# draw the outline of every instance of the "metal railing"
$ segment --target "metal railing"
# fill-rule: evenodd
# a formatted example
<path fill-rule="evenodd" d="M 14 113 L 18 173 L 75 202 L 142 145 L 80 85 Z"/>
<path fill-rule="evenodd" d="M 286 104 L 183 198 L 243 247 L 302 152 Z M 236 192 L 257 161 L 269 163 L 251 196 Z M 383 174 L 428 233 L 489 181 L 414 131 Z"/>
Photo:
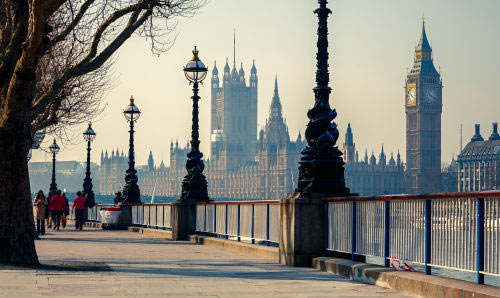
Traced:
<path fill-rule="evenodd" d="M 274 246 L 279 243 L 280 223 L 280 212 L 279 207 L 280 201 L 275 200 L 271 201 L 238 201 L 199 203 L 196 206 L 196 232 L 207 235 L 219 237 L 227 239 Z"/>
<path fill-rule="evenodd" d="M 171 230 L 172 227 L 171 222 L 172 209 L 172 205 L 168 203 L 161 203 L 156 204 L 152 204 L 132 205 L 132 225 L 137 226 L 141 226 L 149 228 L 162 229 Z"/>
<path fill-rule="evenodd" d="M 132 225 L 158 229 L 165 229 L 169 230 L 172 228 L 171 223 L 171 204 L 167 203 L 163 204 L 157 203 L 159 204 L 149 204 L 133 205 L 131 211 L 132 209 Z M 96 222 L 102 222 L 101 218 L 100 209 L 114 205 L 95 205 L 94 207 L 88 208 L 88 212 L 87 221 Z M 68 218 L 70 219 L 74 219 L 74 213 Z"/>
<path fill-rule="evenodd" d="M 489 192 L 416 195 L 405 195 L 366 197 L 325 198 L 325 207 L 327 239 L 326 250 L 351 254 L 354 260 L 357 255 L 368 257 L 373 256 L 383 258 L 385 266 L 390 266 L 390 259 L 402 260 L 424 265 L 426 275 L 431 273 L 431 267 L 452 269 L 477 273 L 477 283 L 484 284 L 484 275 L 500 276 L 499 268 L 500 210 L 500 191 L 489 191 Z"/>

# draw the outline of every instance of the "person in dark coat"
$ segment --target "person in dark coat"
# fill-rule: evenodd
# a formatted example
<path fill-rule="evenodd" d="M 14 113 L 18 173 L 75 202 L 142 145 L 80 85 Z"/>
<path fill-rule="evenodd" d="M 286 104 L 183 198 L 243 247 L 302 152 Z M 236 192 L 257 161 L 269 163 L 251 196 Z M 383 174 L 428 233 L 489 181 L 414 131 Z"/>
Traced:
<path fill-rule="evenodd" d="M 63 191 L 62 195 L 65 201 L 65 209 L 62 216 L 61 223 L 63 228 L 67 227 L 66 226 L 67 218 L 69 214 L 70 208 L 69 204 L 69 200 L 67 199 L 65 191 L 64 193 Z"/>
<path fill-rule="evenodd" d="M 48 194 L 47 198 L 47 202 L 45 214 L 46 222 L 47 220 L 46 227 L 50 229 L 52 225 L 53 221 L 53 217 L 50 210 L 49 206 L 52 198 L 55 193 L 53 193 L 49 191 Z"/>
<path fill-rule="evenodd" d="M 115 195 L 116 195 L 114 199 L 114 205 L 118 205 L 119 202 L 120 204 L 123 200 L 121 192 L 116 192 Z"/>

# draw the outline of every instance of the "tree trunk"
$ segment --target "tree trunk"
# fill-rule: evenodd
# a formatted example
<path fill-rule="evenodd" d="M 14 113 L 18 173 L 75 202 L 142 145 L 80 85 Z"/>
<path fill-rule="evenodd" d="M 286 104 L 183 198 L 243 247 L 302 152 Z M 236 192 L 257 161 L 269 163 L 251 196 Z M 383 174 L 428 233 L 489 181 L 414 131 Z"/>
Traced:
<path fill-rule="evenodd" d="M 30 191 L 28 168 L 27 164 L 28 140 L 31 138 L 22 132 L 11 132 L 0 129 L 0 242 L 0 263 L 6 263 L 38 265 L 38 259 L 35 248 L 34 241 L 34 225 L 33 210 Z"/>

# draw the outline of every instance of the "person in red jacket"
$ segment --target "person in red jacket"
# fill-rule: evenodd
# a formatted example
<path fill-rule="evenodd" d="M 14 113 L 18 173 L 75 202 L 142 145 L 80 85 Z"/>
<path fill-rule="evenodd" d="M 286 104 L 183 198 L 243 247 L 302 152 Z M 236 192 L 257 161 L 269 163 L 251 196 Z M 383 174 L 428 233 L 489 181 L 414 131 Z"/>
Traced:
<path fill-rule="evenodd" d="M 74 211 L 75 215 L 75 229 L 78 230 L 82 230 L 83 228 L 84 215 L 84 211 L 86 204 L 86 198 L 82 196 L 82 194 L 79 190 L 77 193 L 77 197 L 74 199 L 72 207 Z"/>
<path fill-rule="evenodd" d="M 59 230 L 62 215 L 65 210 L 65 200 L 63 196 L 61 194 L 61 190 L 57 190 L 55 195 L 52 198 L 49 205 L 49 209 L 50 209 L 54 216 L 54 224 L 53 229 L 55 230 Z"/>

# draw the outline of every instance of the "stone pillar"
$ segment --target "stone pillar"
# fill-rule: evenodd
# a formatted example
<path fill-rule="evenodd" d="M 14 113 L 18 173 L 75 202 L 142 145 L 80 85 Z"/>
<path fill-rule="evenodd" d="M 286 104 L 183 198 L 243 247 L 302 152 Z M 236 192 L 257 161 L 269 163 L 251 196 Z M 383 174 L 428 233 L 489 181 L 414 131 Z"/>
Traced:
<path fill-rule="evenodd" d="M 339 196 L 339 194 L 325 193 L 316 193 L 310 194 L 294 193 L 281 200 L 280 205 L 281 221 L 280 226 L 281 228 L 279 254 L 280 264 L 297 267 L 308 267 L 312 266 L 312 259 L 323 255 L 325 251 L 326 240 L 325 205 L 321 198 Z"/>
<path fill-rule="evenodd" d="M 120 206 L 121 213 L 119 217 L 119 225 L 121 229 L 126 229 L 130 226 L 132 225 L 132 205 L 125 204 Z"/>
<path fill-rule="evenodd" d="M 193 235 L 195 231 L 196 217 L 196 206 L 195 202 L 178 200 L 178 201 L 172 204 L 171 216 L 172 234 L 172 240 L 187 240 L 189 235 Z"/>

